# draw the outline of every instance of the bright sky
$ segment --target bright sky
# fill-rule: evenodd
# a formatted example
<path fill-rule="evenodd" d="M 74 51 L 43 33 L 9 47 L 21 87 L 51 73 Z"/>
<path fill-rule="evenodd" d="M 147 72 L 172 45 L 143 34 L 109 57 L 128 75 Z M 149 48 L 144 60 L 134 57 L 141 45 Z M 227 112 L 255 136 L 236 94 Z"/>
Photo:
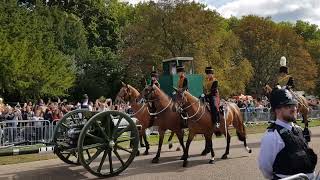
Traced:
<path fill-rule="evenodd" d="M 210 9 L 214 9 L 218 11 L 222 16 L 228 18 L 232 16 L 240 17 L 244 15 L 253 14 L 266 17 L 267 16 L 271 16 L 273 20 L 278 21 L 286 21 L 295 22 L 296 20 L 300 20 L 307 21 L 313 24 L 317 24 L 320 28 L 320 0 L 195 0 L 195 1 L 207 4 Z M 141 1 L 149 1 L 147 0 L 126 0 L 133 4 L 135 4 Z"/>

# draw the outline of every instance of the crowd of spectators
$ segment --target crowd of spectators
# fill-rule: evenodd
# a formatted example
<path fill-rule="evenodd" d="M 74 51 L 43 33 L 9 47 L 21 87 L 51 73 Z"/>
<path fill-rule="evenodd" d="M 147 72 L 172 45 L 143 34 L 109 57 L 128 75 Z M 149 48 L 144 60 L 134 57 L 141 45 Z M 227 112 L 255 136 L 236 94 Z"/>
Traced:
<path fill-rule="evenodd" d="M 103 97 L 97 99 L 93 102 L 88 100 L 90 99 L 85 95 L 83 102 L 68 102 L 67 100 L 59 101 L 61 100 L 53 101 L 49 100 L 45 102 L 41 99 L 34 103 L 30 101 L 31 102 L 21 103 L 17 102 L 15 105 L 11 105 L 4 102 L 4 100 L 0 97 L 0 121 L 14 120 L 18 121 L 19 120 L 48 120 L 52 122 L 58 121 L 68 112 L 76 109 L 85 108 L 91 111 L 105 111 L 109 110 L 128 111 L 129 107 L 128 105 L 123 103 L 121 104 L 113 105 L 111 99 L 107 99 Z"/>

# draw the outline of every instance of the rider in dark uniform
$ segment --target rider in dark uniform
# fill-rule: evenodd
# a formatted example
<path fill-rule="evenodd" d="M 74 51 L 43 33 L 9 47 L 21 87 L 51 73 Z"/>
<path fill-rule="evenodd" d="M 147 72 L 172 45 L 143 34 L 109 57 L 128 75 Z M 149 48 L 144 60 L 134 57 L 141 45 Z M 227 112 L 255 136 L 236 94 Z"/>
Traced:
<path fill-rule="evenodd" d="M 281 87 L 282 88 L 287 89 L 291 89 L 295 87 L 294 82 L 294 80 L 292 76 L 288 74 L 288 67 L 286 65 L 286 59 L 283 55 L 280 60 L 280 66 L 281 66 L 279 70 L 279 74 L 277 78 L 277 82 L 276 85 Z"/>
<path fill-rule="evenodd" d="M 179 76 L 178 85 L 178 87 L 179 89 L 188 90 L 188 80 L 185 74 L 185 71 L 183 66 L 177 66 L 177 72 Z"/>
<path fill-rule="evenodd" d="M 151 86 L 155 84 L 156 86 L 160 88 L 160 85 L 158 81 L 158 74 L 154 69 L 151 73 L 151 80 L 150 84 Z"/>
<path fill-rule="evenodd" d="M 212 120 L 213 124 L 217 127 L 221 126 L 220 125 L 220 113 L 219 115 L 220 99 L 218 89 L 218 81 L 214 76 L 213 68 L 211 67 L 206 67 L 205 72 L 207 76 L 206 77 L 204 81 L 203 89 L 204 89 L 205 100 L 208 102 L 209 102 Z"/>

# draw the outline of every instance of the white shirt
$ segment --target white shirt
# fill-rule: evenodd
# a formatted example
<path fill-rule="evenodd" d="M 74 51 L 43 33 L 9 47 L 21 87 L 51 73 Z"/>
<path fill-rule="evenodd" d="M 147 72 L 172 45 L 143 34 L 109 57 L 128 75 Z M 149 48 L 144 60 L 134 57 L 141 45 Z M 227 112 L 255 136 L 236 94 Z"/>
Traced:
<path fill-rule="evenodd" d="M 273 164 L 275 160 L 277 155 L 285 146 L 285 144 L 282 139 L 279 133 L 275 130 L 270 132 L 268 131 L 266 132 L 261 141 L 260 149 L 260 153 L 258 159 L 259 168 L 265 178 L 270 179 L 272 179 L 273 175 Z M 279 125 L 289 130 L 291 130 L 293 126 L 294 126 L 292 122 L 288 123 L 285 122 L 277 119 L 275 122 L 275 124 Z M 310 173 L 306 175 L 310 178 L 308 179 L 313 179 L 314 175 L 314 173 Z M 281 178 L 289 177 L 287 175 L 277 174 L 275 175 Z"/>

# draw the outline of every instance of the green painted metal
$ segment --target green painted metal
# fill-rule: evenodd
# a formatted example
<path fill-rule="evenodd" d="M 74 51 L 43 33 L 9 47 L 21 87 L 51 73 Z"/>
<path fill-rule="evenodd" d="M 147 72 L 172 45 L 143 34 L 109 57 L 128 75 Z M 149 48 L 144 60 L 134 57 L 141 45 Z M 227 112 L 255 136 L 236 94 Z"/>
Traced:
<path fill-rule="evenodd" d="M 177 87 L 178 82 L 179 78 L 177 74 L 175 75 L 161 75 L 159 79 L 160 86 L 161 88 L 167 95 L 172 96 L 173 90 L 174 92 L 173 87 Z M 203 90 L 203 86 L 202 81 L 203 83 L 203 78 L 201 75 L 195 74 L 187 74 L 189 90 L 190 93 L 195 96 L 198 97 L 202 94 Z"/>

